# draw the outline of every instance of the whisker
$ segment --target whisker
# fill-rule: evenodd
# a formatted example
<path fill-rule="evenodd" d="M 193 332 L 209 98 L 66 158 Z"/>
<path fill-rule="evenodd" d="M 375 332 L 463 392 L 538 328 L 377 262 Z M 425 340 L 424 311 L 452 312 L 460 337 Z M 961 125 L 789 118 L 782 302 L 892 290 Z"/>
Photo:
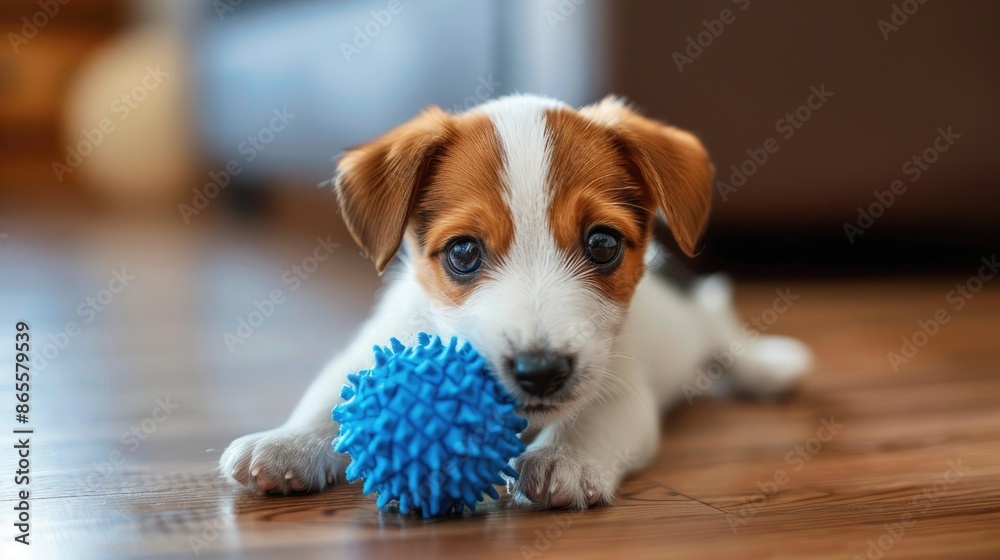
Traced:
<path fill-rule="evenodd" d="M 615 358 L 619 358 L 628 359 L 646 368 L 650 371 L 655 371 L 655 368 L 644 362 L 632 356 L 624 354 L 616 353 L 610 353 L 608 357 Z"/>
<path fill-rule="evenodd" d="M 607 376 L 608 380 L 616 383 L 612 386 L 618 390 L 621 397 L 634 406 L 645 406 L 645 401 L 639 391 L 632 384 L 628 383 L 623 379 L 615 375 Z"/>

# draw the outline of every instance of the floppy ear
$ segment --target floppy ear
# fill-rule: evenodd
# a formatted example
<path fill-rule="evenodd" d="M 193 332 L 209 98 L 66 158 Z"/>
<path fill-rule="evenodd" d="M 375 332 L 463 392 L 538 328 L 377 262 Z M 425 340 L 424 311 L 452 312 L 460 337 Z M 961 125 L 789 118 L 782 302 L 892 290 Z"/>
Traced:
<path fill-rule="evenodd" d="M 379 274 L 383 272 L 399 248 L 412 210 L 429 164 L 437 150 L 445 141 L 450 116 L 432 105 L 415 118 L 368 143 L 347 151 L 340 160 L 334 180 L 334 185 L 342 216 L 352 236 L 366 255 L 374 263 Z"/>
<path fill-rule="evenodd" d="M 695 135 L 641 116 L 628 108 L 618 98 L 608 97 L 599 103 L 579 109 L 581 114 L 609 128 L 617 139 L 640 179 L 663 214 L 679 246 L 687 255 L 692 256 L 706 223 L 711 205 L 711 184 L 714 171 L 705 149 Z"/>

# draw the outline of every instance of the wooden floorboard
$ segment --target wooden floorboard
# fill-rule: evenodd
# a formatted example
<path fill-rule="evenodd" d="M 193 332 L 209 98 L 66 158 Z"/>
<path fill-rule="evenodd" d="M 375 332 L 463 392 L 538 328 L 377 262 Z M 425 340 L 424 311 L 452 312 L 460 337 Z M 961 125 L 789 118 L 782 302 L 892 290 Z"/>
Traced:
<path fill-rule="evenodd" d="M 463 516 L 429 520 L 378 511 L 357 485 L 340 486 L 319 495 L 284 498 L 252 497 L 224 484 L 214 469 L 220 453 L 233 437 L 279 424 L 323 361 L 336 351 L 365 313 L 378 284 L 349 249 L 335 256 L 256 333 L 251 343 L 230 353 L 220 338 L 260 295 L 278 285 L 282 269 L 309 253 L 309 242 L 192 231 L 166 234 L 139 228 L 135 236 L 113 236 L 89 230 L 74 232 L 74 252 L 51 240 L 7 239 L 0 259 L 16 273 L 0 283 L 0 328 L 10 332 L 15 320 L 28 319 L 39 337 L 58 331 L 83 299 L 101 287 L 114 267 L 130 265 L 138 279 L 35 378 L 31 547 L 12 544 L 13 454 L 2 452 L 3 558 L 661 558 L 865 558 L 881 538 L 883 558 L 1000 558 L 1000 290 L 990 284 L 958 311 L 945 298 L 961 277 L 826 281 L 759 281 L 738 286 L 740 312 L 751 318 L 769 309 L 776 289 L 790 288 L 800 298 L 767 329 L 803 338 L 816 352 L 816 369 L 792 396 L 770 403 L 702 398 L 680 403 L 665 420 L 661 453 L 650 466 L 624 483 L 615 506 L 580 512 L 531 512 L 514 509 L 505 498 Z M 893 372 L 887 356 L 941 307 L 952 317 L 909 362 Z M 133 449 L 121 435 L 142 420 L 166 397 L 179 408 Z M 840 426 L 827 441 L 813 440 L 824 423 Z M 6 422 L 13 393 L 6 386 L 0 392 Z M 8 364 L 13 355 L 4 347 L 0 357 Z M 108 466 L 116 451 L 122 462 Z"/>

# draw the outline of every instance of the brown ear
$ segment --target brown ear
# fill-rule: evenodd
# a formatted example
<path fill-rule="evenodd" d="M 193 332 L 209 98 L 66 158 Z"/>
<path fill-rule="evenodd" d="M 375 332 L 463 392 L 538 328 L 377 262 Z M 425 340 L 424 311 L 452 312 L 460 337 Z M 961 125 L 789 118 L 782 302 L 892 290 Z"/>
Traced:
<path fill-rule="evenodd" d="M 669 226 L 680 248 L 691 257 L 696 251 L 697 243 L 705 227 L 711 204 L 711 187 L 713 169 L 706 151 L 698 139 L 690 133 L 643 117 L 626 107 L 622 101 L 613 97 L 607 97 L 599 103 L 580 109 L 581 114 L 610 128 L 617 138 L 644 185 L 648 188 L 653 200 L 666 217 Z"/>
<path fill-rule="evenodd" d="M 399 248 L 422 181 L 435 152 L 444 143 L 450 116 L 432 105 L 414 119 L 361 146 L 348 150 L 342 157 L 338 165 L 334 183 L 342 216 L 352 236 L 364 252 L 374 263 L 379 274 L 383 272 Z"/>

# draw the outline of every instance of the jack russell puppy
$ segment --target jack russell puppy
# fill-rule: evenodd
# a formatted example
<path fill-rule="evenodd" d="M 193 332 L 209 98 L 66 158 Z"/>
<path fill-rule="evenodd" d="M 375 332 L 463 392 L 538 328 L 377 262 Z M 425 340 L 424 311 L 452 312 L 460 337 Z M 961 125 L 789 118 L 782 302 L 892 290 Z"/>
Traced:
<path fill-rule="evenodd" d="M 375 312 L 346 349 L 317 377 L 283 426 L 236 439 L 220 458 L 222 476 L 254 492 L 283 494 L 324 490 L 340 478 L 350 459 L 332 452 L 331 441 L 339 429 L 330 416 L 349 373 L 373 366 L 372 346 L 386 344 L 391 335 L 407 341 L 418 331 L 467 339 L 485 357 L 496 377 L 521 404 L 521 412 L 529 421 L 529 449 L 514 463 L 521 476 L 511 488 L 515 502 L 542 507 L 582 508 L 611 503 L 622 478 L 646 465 L 658 452 L 660 411 L 676 401 L 706 363 L 724 353 L 735 357 L 723 365 L 729 386 L 761 397 L 782 392 L 810 366 L 810 352 L 798 341 L 742 329 L 732 309 L 728 284 L 718 276 L 702 279 L 687 292 L 649 272 L 654 220 L 662 213 L 680 249 L 692 255 L 709 214 L 713 168 L 701 143 L 692 134 L 640 116 L 615 97 L 578 109 L 545 97 L 518 94 L 492 101 L 457 115 L 433 107 L 371 142 L 348 151 L 341 159 L 333 182 L 342 215 L 352 235 L 381 274 L 405 244 L 406 249 Z"/>

